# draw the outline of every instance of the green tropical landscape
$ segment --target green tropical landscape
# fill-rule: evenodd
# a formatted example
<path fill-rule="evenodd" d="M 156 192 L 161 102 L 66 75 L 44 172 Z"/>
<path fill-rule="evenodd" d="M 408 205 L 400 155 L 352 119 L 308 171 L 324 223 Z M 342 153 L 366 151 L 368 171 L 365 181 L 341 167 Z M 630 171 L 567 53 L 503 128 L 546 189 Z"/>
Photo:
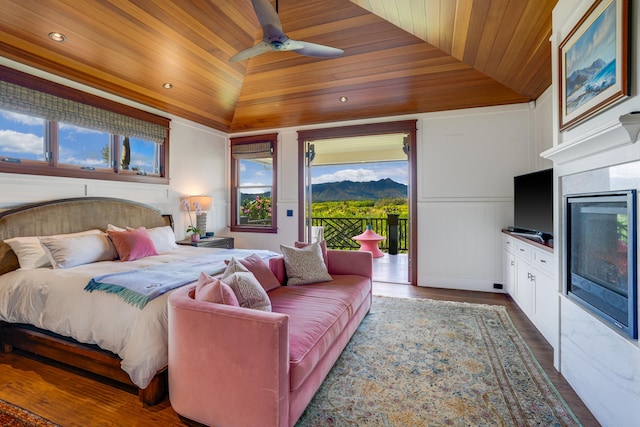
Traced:
<path fill-rule="evenodd" d="M 406 198 L 382 198 L 384 199 L 330 201 L 312 203 L 312 216 L 326 218 L 386 218 L 388 214 L 397 214 L 401 218 L 408 218 L 408 204 Z"/>
<path fill-rule="evenodd" d="M 386 237 L 392 223 L 397 231 L 397 239 L 394 239 L 395 250 L 405 252 L 407 248 L 407 237 L 408 209 L 407 186 L 387 178 L 376 181 L 361 182 L 347 181 L 313 184 L 312 225 L 324 227 L 324 236 L 327 240 L 329 247 L 339 249 L 356 249 L 360 246 L 351 237 L 361 233 L 368 225 L 379 235 Z M 270 194 L 242 194 L 241 220 L 257 224 L 269 224 L 272 216 Z M 389 248 L 389 240 L 379 243 L 382 249 Z"/>
<path fill-rule="evenodd" d="M 312 216 L 320 218 L 385 218 L 390 214 L 397 214 L 401 218 L 408 218 L 407 186 L 387 178 L 376 181 L 359 182 L 347 181 L 333 182 L 313 185 L 312 192 L 313 201 L 312 206 Z"/>

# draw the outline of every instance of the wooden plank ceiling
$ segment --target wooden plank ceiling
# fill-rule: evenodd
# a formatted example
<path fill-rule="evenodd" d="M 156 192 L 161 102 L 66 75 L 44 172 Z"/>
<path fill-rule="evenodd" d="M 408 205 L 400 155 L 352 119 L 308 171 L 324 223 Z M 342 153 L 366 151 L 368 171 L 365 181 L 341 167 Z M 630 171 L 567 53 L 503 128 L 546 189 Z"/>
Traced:
<path fill-rule="evenodd" d="M 288 37 L 345 49 L 343 56 L 333 59 L 306 58 L 291 52 L 270 52 L 235 64 L 227 60 L 237 52 L 251 46 L 263 36 L 250 0 L 0 0 L 0 56 L 145 104 L 225 132 L 291 127 L 337 121 L 526 102 L 537 98 L 551 83 L 551 12 L 558 0 L 279 0 L 279 15 Z M 53 43 L 47 35 L 54 31 L 67 35 L 64 43 Z M 174 85 L 169 91 L 161 86 L 168 81 Z M 349 98 L 347 103 L 338 102 L 341 95 Z"/>

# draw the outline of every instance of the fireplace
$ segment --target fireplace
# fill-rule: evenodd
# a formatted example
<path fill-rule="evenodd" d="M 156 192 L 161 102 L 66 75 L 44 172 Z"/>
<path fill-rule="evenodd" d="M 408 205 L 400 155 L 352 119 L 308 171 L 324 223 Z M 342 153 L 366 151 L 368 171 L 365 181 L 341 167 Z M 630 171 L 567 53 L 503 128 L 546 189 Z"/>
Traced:
<path fill-rule="evenodd" d="M 585 194 L 566 196 L 566 225 L 567 277 L 566 295 L 634 340 L 638 338 L 636 265 L 636 190 Z"/>

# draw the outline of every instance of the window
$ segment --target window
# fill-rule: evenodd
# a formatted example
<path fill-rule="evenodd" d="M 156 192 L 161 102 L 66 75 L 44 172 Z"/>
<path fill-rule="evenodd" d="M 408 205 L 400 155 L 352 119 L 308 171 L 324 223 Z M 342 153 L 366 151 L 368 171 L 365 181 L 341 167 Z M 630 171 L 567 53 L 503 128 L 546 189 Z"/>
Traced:
<path fill-rule="evenodd" d="M 232 187 L 231 202 L 231 230 L 271 233 L 277 232 L 276 209 L 276 194 L 277 134 L 235 138 L 231 138 L 231 183 Z"/>
<path fill-rule="evenodd" d="M 0 172 L 18 173 L 141 182 L 168 183 L 168 139 L 169 120 L 158 116 L 28 75 L 0 66 Z"/>
<path fill-rule="evenodd" d="M 18 162 L 22 160 L 28 160 L 44 162 L 46 160 L 45 133 L 45 121 L 46 120 L 0 109 L 0 157 L 3 162 Z"/>

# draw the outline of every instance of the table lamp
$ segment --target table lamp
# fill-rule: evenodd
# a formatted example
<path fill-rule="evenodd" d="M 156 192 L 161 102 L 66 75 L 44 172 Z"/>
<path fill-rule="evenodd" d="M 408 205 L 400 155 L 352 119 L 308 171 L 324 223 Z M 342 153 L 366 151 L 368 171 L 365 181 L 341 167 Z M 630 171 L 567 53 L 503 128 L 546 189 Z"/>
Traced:
<path fill-rule="evenodd" d="M 206 231 L 207 215 L 207 211 L 212 208 L 213 200 L 211 196 L 198 195 L 200 196 L 190 196 L 188 197 L 190 208 L 197 211 L 197 206 L 201 207 L 200 208 L 200 213 L 196 215 L 196 227 L 200 232 L 200 236 L 204 238 Z"/>

